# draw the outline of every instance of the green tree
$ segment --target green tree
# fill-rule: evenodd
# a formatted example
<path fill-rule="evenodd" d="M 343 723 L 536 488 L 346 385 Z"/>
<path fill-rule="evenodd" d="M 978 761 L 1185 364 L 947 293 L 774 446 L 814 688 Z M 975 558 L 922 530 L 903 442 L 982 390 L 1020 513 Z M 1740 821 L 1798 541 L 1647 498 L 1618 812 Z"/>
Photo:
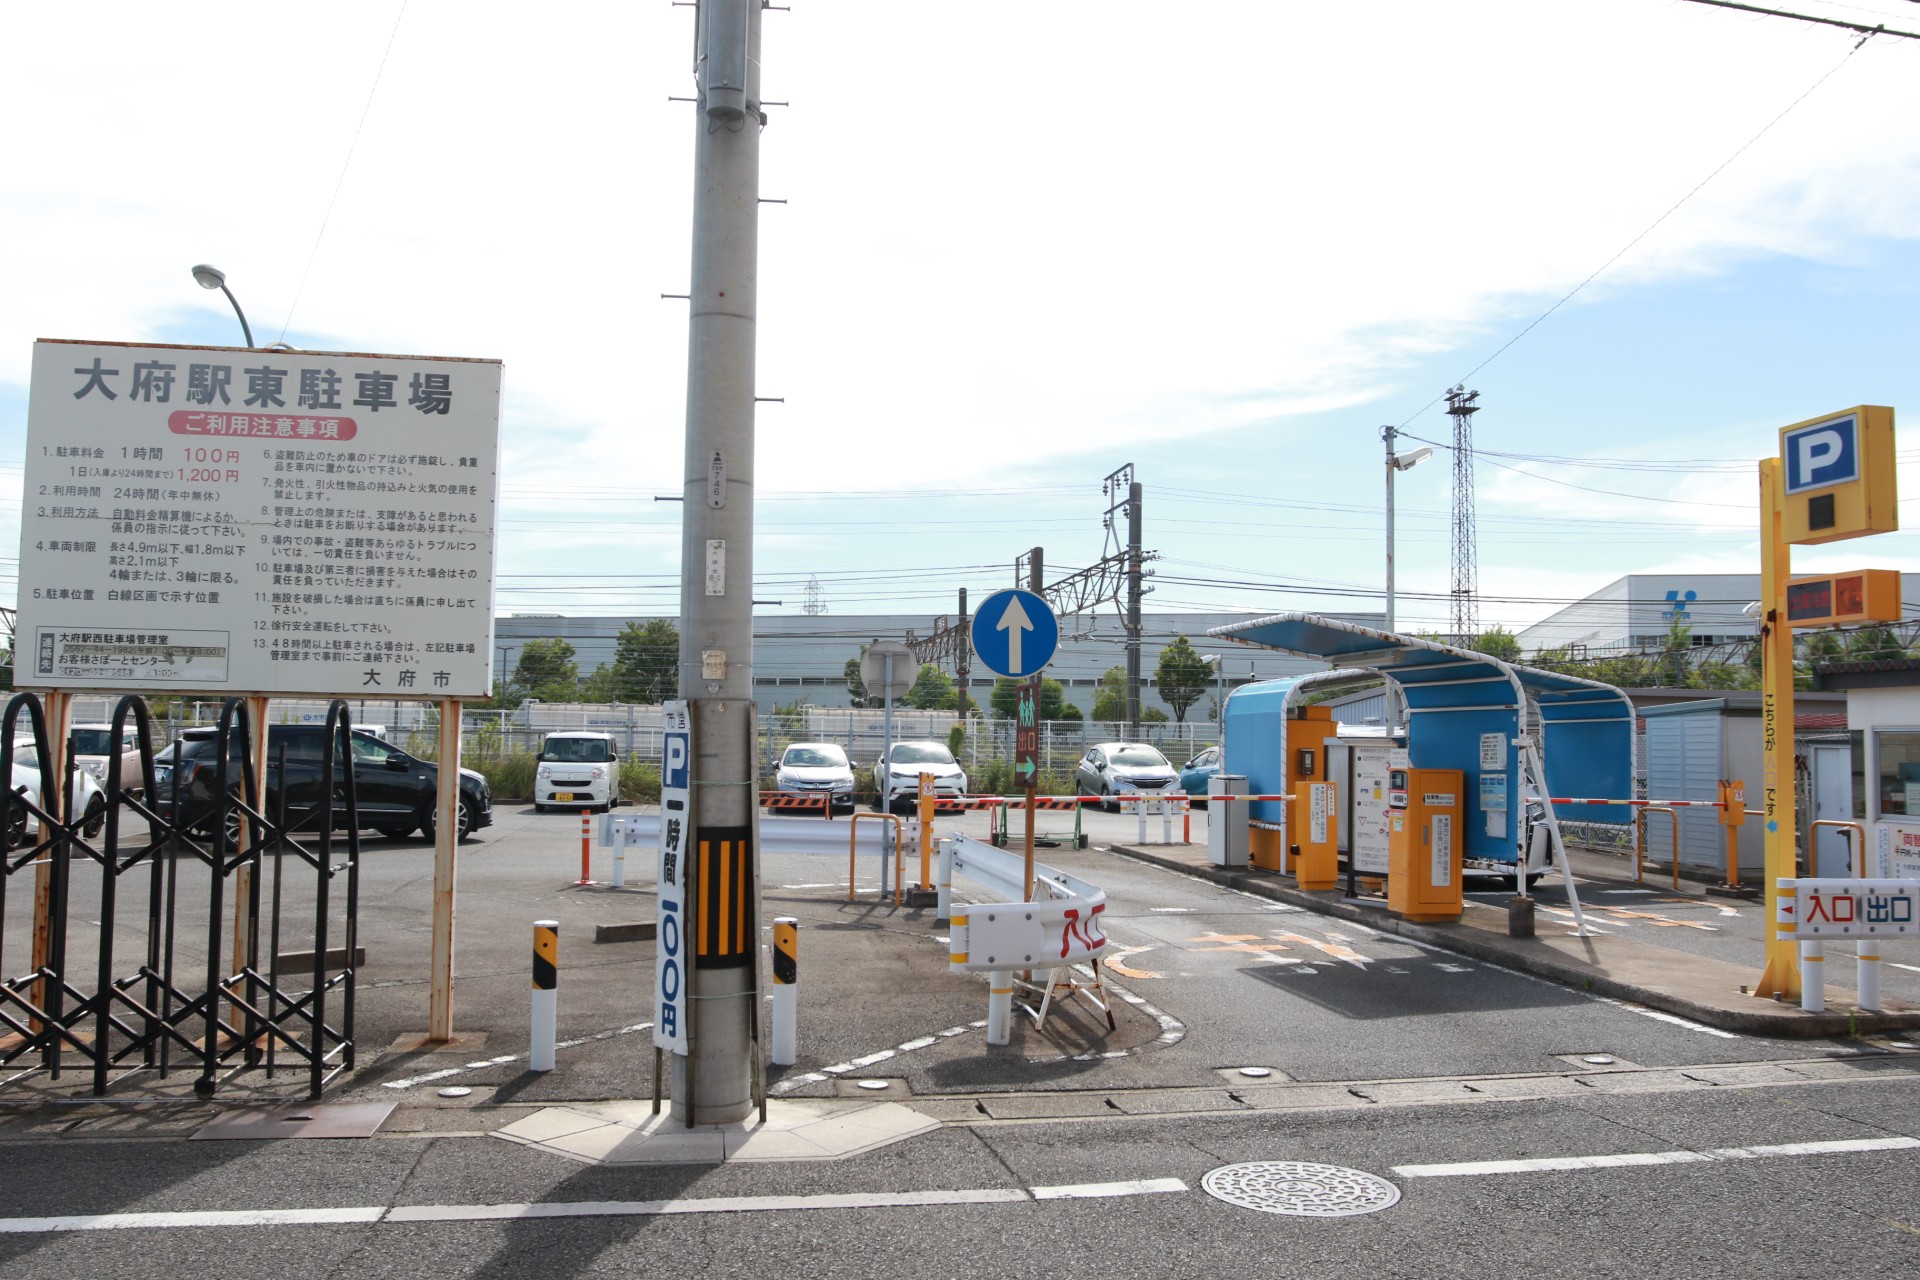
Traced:
<path fill-rule="evenodd" d="M 954 683 L 937 665 L 926 663 L 920 667 L 915 683 L 906 695 L 904 701 L 910 707 L 925 710 L 950 710 L 955 708 L 957 701 Z"/>
<path fill-rule="evenodd" d="M 570 702 L 579 698 L 579 676 L 576 661 L 576 649 L 563 639 L 555 637 L 528 640 L 522 646 L 512 682 L 531 697 L 550 702 Z"/>
<path fill-rule="evenodd" d="M 1522 661 L 1522 651 L 1516 636 L 1502 627 L 1496 626 L 1481 634 L 1468 648 L 1502 661 L 1516 663 Z"/>
<path fill-rule="evenodd" d="M 618 684 L 614 669 L 610 664 L 602 663 L 591 673 L 583 678 L 580 683 L 579 701 L 592 703 L 610 703 L 618 700 Z"/>
<path fill-rule="evenodd" d="M 1102 674 L 1097 683 L 1091 718 L 1096 721 L 1122 721 L 1126 715 L 1126 674 L 1124 666 L 1115 665 Z"/>
<path fill-rule="evenodd" d="M 1142 708 L 1141 717 L 1141 723 L 1167 723 L 1169 718 L 1166 713 L 1157 707 L 1147 706 Z"/>
<path fill-rule="evenodd" d="M 643 625 L 629 621 L 617 639 L 611 675 L 611 700 L 655 705 L 676 698 L 680 636 L 672 621 L 654 618 Z"/>
<path fill-rule="evenodd" d="M 1849 634 L 1846 638 L 1846 658 L 1856 661 L 1875 661 L 1904 656 L 1905 650 L 1888 626 L 1882 625 L 1871 625 Z"/>
<path fill-rule="evenodd" d="M 1161 651 L 1155 675 L 1159 696 L 1173 711 L 1174 720 L 1183 724 L 1186 712 L 1206 693 L 1212 670 L 1192 647 L 1186 636 L 1180 634 L 1174 642 Z"/>
<path fill-rule="evenodd" d="M 1041 684 L 1039 715 L 1040 720 L 1078 719 L 1077 715 L 1068 715 L 1068 709 L 1071 705 L 1066 702 L 1064 687 L 1058 680 L 1043 678 Z M 1018 690 L 1022 681 L 1001 677 L 996 680 L 990 703 L 993 712 L 1002 719 L 1016 719 L 1018 708 Z"/>

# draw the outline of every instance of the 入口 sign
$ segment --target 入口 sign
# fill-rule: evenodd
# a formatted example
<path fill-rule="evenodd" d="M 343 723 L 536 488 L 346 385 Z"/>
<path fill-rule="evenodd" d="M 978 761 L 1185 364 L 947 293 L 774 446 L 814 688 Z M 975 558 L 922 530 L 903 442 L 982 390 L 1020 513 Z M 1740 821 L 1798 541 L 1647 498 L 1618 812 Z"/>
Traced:
<path fill-rule="evenodd" d="M 501 365 L 497 361 L 40 340 L 34 346 L 21 533 L 16 681 L 21 687 L 434 698 L 485 696 L 489 692 Z"/>

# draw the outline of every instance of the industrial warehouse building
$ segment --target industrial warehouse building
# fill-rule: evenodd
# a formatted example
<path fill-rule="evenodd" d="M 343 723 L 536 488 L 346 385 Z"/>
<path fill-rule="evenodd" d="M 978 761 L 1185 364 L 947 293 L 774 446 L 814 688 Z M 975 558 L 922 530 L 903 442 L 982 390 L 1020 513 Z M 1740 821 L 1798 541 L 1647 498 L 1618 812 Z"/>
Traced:
<path fill-rule="evenodd" d="M 845 664 L 873 640 L 905 640 L 910 632 L 922 638 L 932 634 L 934 619 L 925 614 L 838 615 L 779 614 L 756 618 L 754 634 L 755 702 L 764 712 L 803 700 L 816 707 L 845 707 L 851 704 L 844 676 Z M 1247 619 L 1248 613 L 1151 613 L 1143 615 L 1141 705 L 1173 715 L 1151 683 L 1161 650 L 1184 634 L 1199 654 L 1219 657 L 1218 686 L 1229 689 L 1247 682 L 1322 669 L 1324 664 L 1210 638 L 1207 629 Z M 573 647 L 581 676 L 613 661 L 616 639 L 629 622 L 647 624 L 649 617 L 587 617 L 519 614 L 495 619 L 495 678 L 512 675 L 521 647 L 532 639 L 561 638 Z M 1111 611 L 1061 620 L 1061 648 L 1045 673 L 1065 685 L 1066 699 L 1086 714 L 1091 712 L 1101 674 L 1126 662 L 1125 636 L 1120 620 Z M 970 676 L 970 698 L 983 705 L 990 696 L 995 679 L 976 664 Z M 1190 717 L 1210 720 L 1213 694 L 1208 694 L 1189 711 Z M 1380 614 L 1333 614 L 1363 625 L 1381 626 Z"/>

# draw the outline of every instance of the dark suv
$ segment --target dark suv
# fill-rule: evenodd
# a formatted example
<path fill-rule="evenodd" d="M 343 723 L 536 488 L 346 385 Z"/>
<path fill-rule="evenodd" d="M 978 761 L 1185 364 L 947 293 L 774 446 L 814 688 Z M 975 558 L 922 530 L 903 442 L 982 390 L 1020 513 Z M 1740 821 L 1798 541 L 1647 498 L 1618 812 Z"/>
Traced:
<path fill-rule="evenodd" d="M 355 731 L 351 741 L 360 825 L 397 839 L 418 830 L 433 838 L 438 769 L 369 734 Z M 318 825 L 308 817 L 319 805 L 325 731 L 321 725 L 271 725 L 268 730 L 267 815 L 275 816 L 284 791 L 287 823 L 311 830 Z M 214 727 L 188 730 L 176 743 L 156 756 L 155 778 L 157 809 L 167 816 L 174 802 L 176 772 L 181 807 L 186 822 L 205 831 L 217 820 L 218 732 Z M 460 772 L 459 839 L 492 822 L 491 792 L 483 775 L 463 768 Z M 237 786 L 242 775 L 236 739 L 228 769 L 229 785 Z M 336 774 L 344 774 L 345 761 L 336 760 Z M 283 747 L 286 778 L 280 776 Z M 345 782 L 336 780 L 336 795 Z"/>

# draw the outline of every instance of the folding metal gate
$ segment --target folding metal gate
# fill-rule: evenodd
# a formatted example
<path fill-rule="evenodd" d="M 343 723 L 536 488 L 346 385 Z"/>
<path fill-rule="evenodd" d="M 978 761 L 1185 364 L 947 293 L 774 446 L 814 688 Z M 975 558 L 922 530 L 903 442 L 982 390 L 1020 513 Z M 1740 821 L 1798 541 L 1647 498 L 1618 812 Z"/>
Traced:
<path fill-rule="evenodd" d="M 76 802 L 81 785 L 69 755 L 60 820 L 40 789 L 50 765 L 45 711 L 34 694 L 13 696 L 0 720 L 0 832 L 8 845 L 0 862 L 0 1085 L 90 1069 L 95 1095 L 145 1074 L 195 1073 L 194 1090 L 205 1097 L 240 1070 L 304 1073 L 309 1095 L 317 1098 L 332 1075 L 352 1067 L 359 842 L 349 711 L 344 699 L 329 705 L 316 793 L 289 813 L 285 743 L 268 766 L 267 787 L 255 773 L 256 727 L 242 698 L 227 700 L 218 719 L 212 765 L 188 760 L 177 744 L 159 759 L 167 780 L 157 787 L 152 721 L 144 699 L 124 696 L 113 711 L 113 753 L 105 773 L 105 822 Z M 120 785 L 129 722 L 133 728 L 142 784 L 136 796 Z M 15 771 L 17 748 L 27 746 L 30 728 L 33 775 Z M 300 962 L 283 965 L 292 945 Z M 127 835 L 145 824 L 145 841 Z"/>

